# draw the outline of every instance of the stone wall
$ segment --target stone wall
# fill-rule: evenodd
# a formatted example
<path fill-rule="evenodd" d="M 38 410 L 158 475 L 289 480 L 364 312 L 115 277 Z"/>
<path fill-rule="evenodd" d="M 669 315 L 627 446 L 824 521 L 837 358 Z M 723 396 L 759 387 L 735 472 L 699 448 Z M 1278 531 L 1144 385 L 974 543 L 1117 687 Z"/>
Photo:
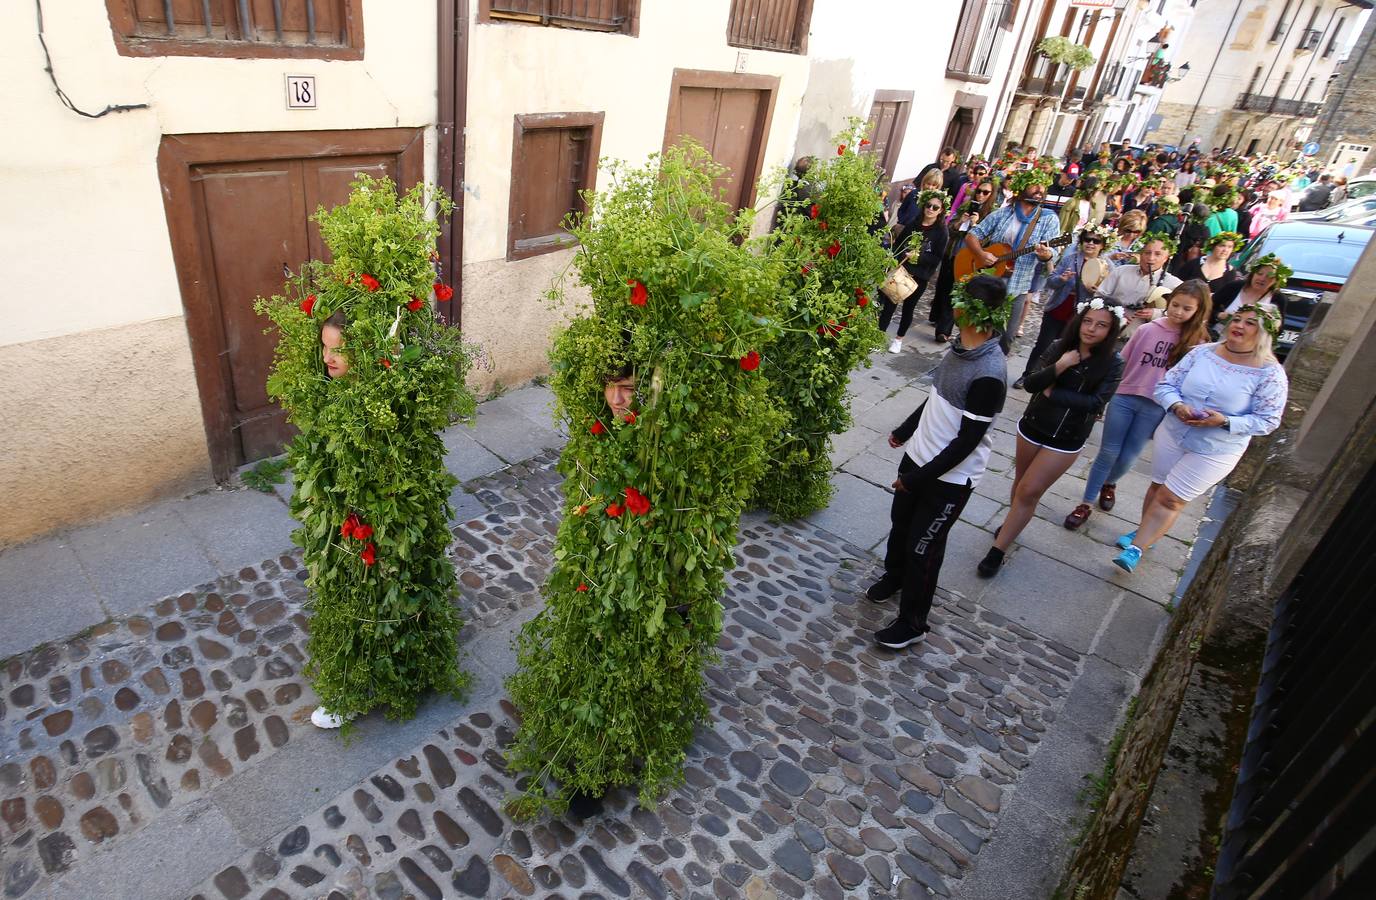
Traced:
<path fill-rule="evenodd" d="M 1370 51 L 1376 28 L 1369 23 L 1352 49 L 1335 85 L 1329 91 L 1310 139 L 1321 144 L 1320 158 L 1328 159 L 1340 142 L 1351 142 L 1370 146 L 1376 142 L 1376 54 Z M 1360 162 L 1355 171 L 1364 172 L 1366 165 Z"/>

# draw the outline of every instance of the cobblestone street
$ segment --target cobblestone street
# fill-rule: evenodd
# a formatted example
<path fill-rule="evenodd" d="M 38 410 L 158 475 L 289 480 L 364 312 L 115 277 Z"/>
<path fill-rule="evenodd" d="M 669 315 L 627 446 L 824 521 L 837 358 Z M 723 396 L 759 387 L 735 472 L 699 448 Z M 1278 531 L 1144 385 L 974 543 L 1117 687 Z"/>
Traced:
<path fill-rule="evenodd" d="M 591 897 L 1046 897 L 1073 835 L 1083 777 L 1099 768 L 1114 727 L 1159 637 L 1203 507 L 1197 503 L 1131 579 L 1109 565 L 1111 539 L 1131 528 L 1147 479 L 1134 474 L 1119 489 L 1119 517 L 1096 512 L 1082 533 L 1066 532 L 1059 521 L 1078 498 L 1085 458 L 1055 487 L 998 578 L 982 582 L 972 572 L 1006 506 L 1017 399 L 999 420 L 995 461 L 952 536 L 930 637 L 898 655 L 874 647 L 872 632 L 892 619 L 892 606 L 863 599 L 887 528 L 887 487 L 899 454 L 882 440 L 919 401 L 940 347 L 911 338 L 916 347 L 854 377 L 856 425 L 836 441 L 837 495 L 832 507 L 802 523 L 772 523 L 756 513 L 746 516 L 727 593 L 719 662 L 709 671 L 711 716 L 693 744 L 684 784 L 649 811 L 624 790 L 577 806 L 560 818 L 513 823 L 502 809 L 516 785 L 502 758 L 517 721 L 501 684 L 514 662 L 510 638 L 538 608 L 560 502 L 554 435 L 522 427 L 541 418 L 544 392 L 527 388 L 484 405 L 476 429 L 452 429 L 453 469 L 471 478 L 460 493 L 452 547 L 463 588 L 465 666 L 476 676 L 467 699 L 433 699 L 407 724 L 369 716 L 348 745 L 308 724 L 315 698 L 303 676 L 307 598 L 299 558 L 289 551 L 108 619 L 76 636 L 57 634 L 0 665 L 0 816 L 3 820 L 3 890 L 6 897 Z"/>

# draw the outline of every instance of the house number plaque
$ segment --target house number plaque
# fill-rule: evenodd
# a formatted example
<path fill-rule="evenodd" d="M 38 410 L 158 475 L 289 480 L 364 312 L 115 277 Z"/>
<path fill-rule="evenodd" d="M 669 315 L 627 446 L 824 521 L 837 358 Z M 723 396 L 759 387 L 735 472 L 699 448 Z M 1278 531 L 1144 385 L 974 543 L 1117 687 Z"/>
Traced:
<path fill-rule="evenodd" d="M 315 75 L 286 75 L 286 82 L 287 109 L 315 109 L 317 105 L 316 86 Z"/>

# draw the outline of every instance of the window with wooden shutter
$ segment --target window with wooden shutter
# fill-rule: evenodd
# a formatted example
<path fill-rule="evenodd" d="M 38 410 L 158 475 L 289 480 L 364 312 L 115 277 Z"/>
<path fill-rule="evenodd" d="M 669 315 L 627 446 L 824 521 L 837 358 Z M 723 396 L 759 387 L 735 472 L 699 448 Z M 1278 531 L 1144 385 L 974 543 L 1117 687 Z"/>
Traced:
<path fill-rule="evenodd" d="M 806 53 L 813 0 L 732 0 L 727 31 L 727 43 L 732 46 L 789 53 Z"/>
<path fill-rule="evenodd" d="M 478 23 L 519 23 L 599 31 L 638 36 L 640 0 L 480 0 L 477 19 Z"/>
<path fill-rule="evenodd" d="M 363 51 L 361 0 L 105 0 L 118 53 L 128 56 L 201 56 L 243 58 L 291 58 L 362 59 Z"/>
<path fill-rule="evenodd" d="M 979 82 L 989 82 L 997 52 L 1006 30 L 1010 28 L 1015 14 L 1015 0 L 965 0 L 947 65 L 947 77 Z"/>
<path fill-rule="evenodd" d="M 563 226 L 566 215 L 584 210 L 581 192 L 594 189 L 604 113 L 519 114 L 515 120 L 507 254 L 509 260 L 521 259 L 568 247 L 573 240 Z"/>

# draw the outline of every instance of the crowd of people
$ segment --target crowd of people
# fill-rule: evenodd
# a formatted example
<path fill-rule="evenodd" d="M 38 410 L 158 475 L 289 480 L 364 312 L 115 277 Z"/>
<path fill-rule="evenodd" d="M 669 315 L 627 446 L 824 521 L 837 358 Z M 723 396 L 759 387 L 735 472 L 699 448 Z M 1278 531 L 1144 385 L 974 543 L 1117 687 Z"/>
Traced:
<path fill-rule="evenodd" d="M 936 369 L 927 399 L 889 437 L 890 446 L 904 450 L 895 482 L 884 574 L 866 593 L 876 603 L 900 594 L 898 615 L 875 639 L 894 650 L 923 639 L 949 532 L 983 473 L 992 447 L 991 425 L 1002 414 L 1009 389 L 1031 395 L 1016 427 L 1014 469 L 1008 510 L 978 568 L 980 577 L 994 578 L 1049 488 L 1075 464 L 1098 421 L 1103 423 L 1100 447 L 1087 474 L 1082 501 L 1064 517 L 1066 529 L 1080 529 L 1095 509 L 1114 510 L 1117 484 L 1153 441 L 1150 484 L 1135 529 L 1119 537 L 1110 562 L 1130 574 L 1189 504 L 1231 473 L 1252 437 L 1278 428 L 1288 392 L 1287 375 L 1272 351 L 1283 319 L 1272 299 L 1291 272 L 1276 255 L 1257 256 L 1241 267 L 1234 258 L 1249 240 L 1297 207 L 1316 209 L 1343 200 L 1346 181 L 1267 157 L 1240 157 L 1228 151 L 1134 149 L 1126 142 L 1116 148 L 1107 143 L 1060 160 L 1038 156 L 1036 148 L 1011 146 L 995 161 L 977 155 L 963 161 L 951 147 L 920 172 L 877 226 L 916 286 L 906 297 L 885 296 L 879 314 L 882 331 L 902 309 L 889 352 L 901 353 L 919 302 L 931 287 L 928 317 L 934 340 L 952 344 Z M 1008 373 L 1008 358 L 1025 331 L 1034 333 L 1027 363 L 1015 377 Z"/>

